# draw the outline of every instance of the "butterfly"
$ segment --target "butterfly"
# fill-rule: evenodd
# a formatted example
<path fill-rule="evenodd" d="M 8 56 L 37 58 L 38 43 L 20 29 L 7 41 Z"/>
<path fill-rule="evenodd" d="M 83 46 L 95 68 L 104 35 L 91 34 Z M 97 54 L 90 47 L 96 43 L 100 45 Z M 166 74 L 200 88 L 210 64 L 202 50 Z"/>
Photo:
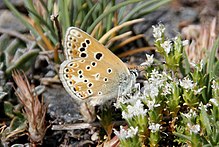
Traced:
<path fill-rule="evenodd" d="M 106 48 L 94 38 L 85 32 L 78 28 L 74 27 L 69 27 L 66 32 L 64 44 L 64 52 L 67 59 L 61 64 L 59 73 L 61 82 L 66 90 L 71 96 L 74 99 L 80 102 L 81 101 L 89 102 L 92 106 L 100 105 L 104 103 L 108 100 L 116 97 L 120 94 L 124 95 L 131 89 L 133 81 L 135 75 L 131 74 L 125 64 L 115 55 L 108 49 Z"/>

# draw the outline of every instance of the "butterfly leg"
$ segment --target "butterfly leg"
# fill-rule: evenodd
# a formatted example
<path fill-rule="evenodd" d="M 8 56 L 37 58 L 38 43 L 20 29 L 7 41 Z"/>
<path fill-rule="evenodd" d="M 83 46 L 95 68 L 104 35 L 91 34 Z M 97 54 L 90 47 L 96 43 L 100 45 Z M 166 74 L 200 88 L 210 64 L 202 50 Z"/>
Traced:
<path fill-rule="evenodd" d="M 82 103 L 80 107 L 80 111 L 84 118 L 84 121 L 87 122 L 91 122 L 95 121 L 96 117 L 95 108 L 95 106 L 91 105 L 87 102 L 83 102 L 85 103 Z"/>

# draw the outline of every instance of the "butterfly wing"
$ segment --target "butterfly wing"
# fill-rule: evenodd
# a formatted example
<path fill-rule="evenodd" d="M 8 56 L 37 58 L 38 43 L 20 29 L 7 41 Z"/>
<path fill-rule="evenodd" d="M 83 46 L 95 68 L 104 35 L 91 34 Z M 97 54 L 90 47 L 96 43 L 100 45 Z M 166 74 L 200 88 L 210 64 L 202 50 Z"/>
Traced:
<path fill-rule="evenodd" d="M 60 78 L 65 88 L 72 97 L 77 99 L 84 100 L 91 100 L 94 105 L 102 103 L 107 100 L 117 96 L 119 87 L 124 91 L 130 87 L 130 73 L 128 69 L 121 60 L 110 51 L 101 44 L 95 39 L 86 33 L 79 29 L 74 27 L 70 27 L 66 32 L 65 43 L 65 53 L 67 60 L 62 63 L 60 69 Z"/>

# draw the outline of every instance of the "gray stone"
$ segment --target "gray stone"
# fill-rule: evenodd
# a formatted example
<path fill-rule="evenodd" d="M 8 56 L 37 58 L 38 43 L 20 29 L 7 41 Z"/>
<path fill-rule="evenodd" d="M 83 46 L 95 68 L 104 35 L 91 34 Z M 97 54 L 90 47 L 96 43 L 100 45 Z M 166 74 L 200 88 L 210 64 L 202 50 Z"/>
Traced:
<path fill-rule="evenodd" d="M 25 26 L 21 23 L 19 19 L 14 16 L 9 10 L 0 10 L 0 28 L 8 29 L 17 31 L 21 32 L 25 32 L 27 30 Z"/>
<path fill-rule="evenodd" d="M 159 23 L 160 23 L 164 24 L 166 29 L 164 34 L 170 38 L 177 36 L 177 35 L 180 31 L 179 24 L 183 21 L 190 22 L 194 22 L 198 16 L 198 13 L 193 9 L 188 7 L 184 7 L 179 10 L 175 10 L 170 8 L 170 6 L 166 5 L 165 6 L 160 8 L 145 16 L 145 21 L 142 23 L 135 25 L 134 29 L 135 29 L 136 34 L 138 34 L 144 32 L 145 35 L 147 40 L 149 40 L 149 44 L 150 46 L 154 44 L 154 39 L 152 30 L 152 25 L 156 25 Z"/>
<path fill-rule="evenodd" d="M 19 7 L 20 7 L 24 5 L 24 0 L 8 0 L 14 5 L 12 6 Z M 0 9 L 5 8 L 6 8 L 5 4 L 4 4 L 3 0 L 0 0 Z"/>
<path fill-rule="evenodd" d="M 48 105 L 48 109 L 47 113 L 49 114 L 51 118 L 55 119 L 57 123 L 61 123 L 59 122 L 66 123 L 72 123 L 80 121 L 83 117 L 80 113 L 79 105 L 75 102 L 67 92 L 61 87 L 63 86 L 59 86 L 55 88 L 45 88 L 47 89 L 43 94 L 44 102 Z"/>

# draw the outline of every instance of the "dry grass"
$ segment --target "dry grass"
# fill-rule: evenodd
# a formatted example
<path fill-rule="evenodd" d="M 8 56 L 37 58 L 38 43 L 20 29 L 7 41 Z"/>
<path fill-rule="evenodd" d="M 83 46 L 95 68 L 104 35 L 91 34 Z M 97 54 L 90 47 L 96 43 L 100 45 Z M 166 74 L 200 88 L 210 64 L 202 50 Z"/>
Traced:
<path fill-rule="evenodd" d="M 191 62 L 198 63 L 203 59 L 204 59 L 207 52 L 212 49 L 214 43 L 216 39 L 216 19 L 213 19 L 210 25 L 189 25 L 189 26 L 182 29 L 182 34 L 186 39 L 191 41 L 191 43 L 190 45 L 186 47 L 186 52 L 188 56 L 189 61 Z"/>
<path fill-rule="evenodd" d="M 31 87 L 28 81 L 26 76 L 23 73 L 24 77 L 24 79 L 21 74 L 21 73 L 17 71 L 13 71 L 12 75 L 14 80 L 18 87 L 17 91 L 16 89 L 16 94 L 23 105 L 24 107 L 24 112 L 28 122 L 28 133 L 32 144 L 36 144 L 41 143 L 43 139 L 47 129 L 45 121 L 45 117 L 47 106 L 41 102 L 39 101 L 38 96 L 34 93 L 33 88 L 34 87 Z"/>

